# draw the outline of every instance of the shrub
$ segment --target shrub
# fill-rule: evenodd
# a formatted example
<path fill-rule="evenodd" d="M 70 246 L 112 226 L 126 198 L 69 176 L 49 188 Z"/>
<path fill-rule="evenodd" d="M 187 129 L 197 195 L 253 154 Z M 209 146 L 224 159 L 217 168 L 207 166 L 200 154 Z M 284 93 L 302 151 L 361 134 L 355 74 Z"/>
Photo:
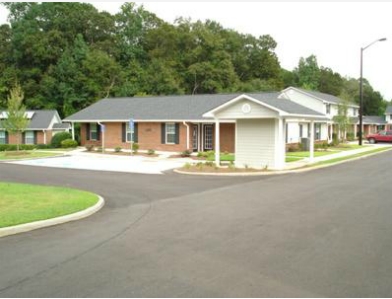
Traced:
<path fill-rule="evenodd" d="M 17 148 L 16 145 L 10 144 L 0 144 L 0 151 L 16 151 Z"/>
<path fill-rule="evenodd" d="M 186 163 L 184 166 L 185 169 L 189 170 L 190 169 L 192 165 L 190 163 Z"/>
<path fill-rule="evenodd" d="M 154 155 L 155 154 L 155 150 L 153 149 L 149 149 L 147 153 L 149 155 Z"/>
<path fill-rule="evenodd" d="M 190 157 L 191 155 L 191 151 L 187 150 L 184 151 L 180 153 L 181 157 Z"/>
<path fill-rule="evenodd" d="M 347 135 L 347 140 L 350 141 L 354 141 L 355 137 L 354 139 L 354 133 L 352 132 L 348 132 Z"/>
<path fill-rule="evenodd" d="M 76 148 L 78 145 L 77 141 L 70 139 L 66 139 L 61 142 L 61 147 L 64 148 Z"/>
<path fill-rule="evenodd" d="M 116 147 L 115 150 L 116 153 L 118 153 L 122 151 L 122 148 L 120 147 Z"/>
<path fill-rule="evenodd" d="M 40 144 L 36 145 L 36 148 L 39 149 L 48 149 L 52 148 L 51 145 L 45 144 Z"/>
<path fill-rule="evenodd" d="M 132 147 L 132 151 L 135 153 L 137 153 L 139 149 L 139 144 L 137 143 L 133 143 Z"/>
<path fill-rule="evenodd" d="M 94 145 L 90 144 L 86 144 L 85 146 L 86 150 L 90 152 L 91 151 L 94 149 Z"/>
<path fill-rule="evenodd" d="M 72 139 L 72 135 L 70 133 L 66 132 L 61 132 L 56 134 L 52 137 L 51 144 L 53 148 L 60 148 L 61 146 L 61 142 L 68 139 Z"/>
<path fill-rule="evenodd" d="M 215 164 L 214 162 L 210 161 L 206 162 L 205 161 L 205 165 L 209 167 L 213 167 Z"/>

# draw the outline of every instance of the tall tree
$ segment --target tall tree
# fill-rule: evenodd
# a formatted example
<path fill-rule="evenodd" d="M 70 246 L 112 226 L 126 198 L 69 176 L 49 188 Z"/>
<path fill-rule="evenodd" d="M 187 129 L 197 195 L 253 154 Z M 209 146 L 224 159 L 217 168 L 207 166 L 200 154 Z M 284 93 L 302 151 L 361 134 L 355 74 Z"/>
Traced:
<path fill-rule="evenodd" d="M 320 79 L 320 69 L 318 65 L 317 59 L 315 55 L 312 55 L 306 58 L 301 57 L 298 66 L 294 71 L 298 77 L 298 82 L 300 87 L 311 90 L 317 90 L 319 85 Z"/>

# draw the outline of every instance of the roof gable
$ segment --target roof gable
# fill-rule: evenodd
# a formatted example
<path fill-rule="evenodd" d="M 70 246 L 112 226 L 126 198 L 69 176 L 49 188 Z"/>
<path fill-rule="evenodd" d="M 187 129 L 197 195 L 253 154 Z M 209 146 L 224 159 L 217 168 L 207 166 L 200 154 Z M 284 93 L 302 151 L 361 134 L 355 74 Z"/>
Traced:
<path fill-rule="evenodd" d="M 43 130 L 50 129 L 50 126 L 54 117 L 59 118 L 58 114 L 56 110 L 27 110 L 26 113 L 30 121 L 27 127 L 27 129 L 34 130 Z M 0 112 L 3 116 L 6 111 L 0 111 Z M 0 126 L 1 128 L 1 123 Z"/>

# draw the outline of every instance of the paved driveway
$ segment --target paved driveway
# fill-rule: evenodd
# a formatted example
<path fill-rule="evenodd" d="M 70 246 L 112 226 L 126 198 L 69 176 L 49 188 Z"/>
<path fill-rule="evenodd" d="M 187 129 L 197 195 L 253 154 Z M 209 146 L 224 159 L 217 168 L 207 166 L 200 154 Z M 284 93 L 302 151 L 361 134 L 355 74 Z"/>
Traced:
<path fill-rule="evenodd" d="M 389 176 L 392 165 L 392 153 L 386 153 L 333 167 L 300 174 L 253 178 L 188 177 L 174 174 L 161 176 L 56 169 L 0 164 L 0 180 L 71 186 L 94 191 L 104 196 L 108 202 L 105 208 L 90 218 L 77 222 L 0 239 L 0 297 L 9 297 L 239 297 L 390 297 L 392 293 L 392 198 L 392 187 Z"/>

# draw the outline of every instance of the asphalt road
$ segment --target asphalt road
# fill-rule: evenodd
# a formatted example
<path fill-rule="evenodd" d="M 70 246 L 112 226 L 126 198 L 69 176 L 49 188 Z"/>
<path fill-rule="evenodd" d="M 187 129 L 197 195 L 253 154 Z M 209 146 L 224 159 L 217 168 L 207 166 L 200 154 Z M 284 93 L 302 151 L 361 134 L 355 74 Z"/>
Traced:
<path fill-rule="evenodd" d="M 69 186 L 96 192 L 106 198 L 106 206 L 98 213 L 84 220 L 0 239 L 0 297 L 7 297 L 392 297 L 392 186 L 391 182 L 392 152 L 379 155 L 329 168 L 298 174 L 264 177 L 228 178 L 184 176 L 174 174 L 160 175 L 139 175 L 116 173 L 67 170 L 0 164 L 0 181 L 26 182 L 39 184 Z"/>

